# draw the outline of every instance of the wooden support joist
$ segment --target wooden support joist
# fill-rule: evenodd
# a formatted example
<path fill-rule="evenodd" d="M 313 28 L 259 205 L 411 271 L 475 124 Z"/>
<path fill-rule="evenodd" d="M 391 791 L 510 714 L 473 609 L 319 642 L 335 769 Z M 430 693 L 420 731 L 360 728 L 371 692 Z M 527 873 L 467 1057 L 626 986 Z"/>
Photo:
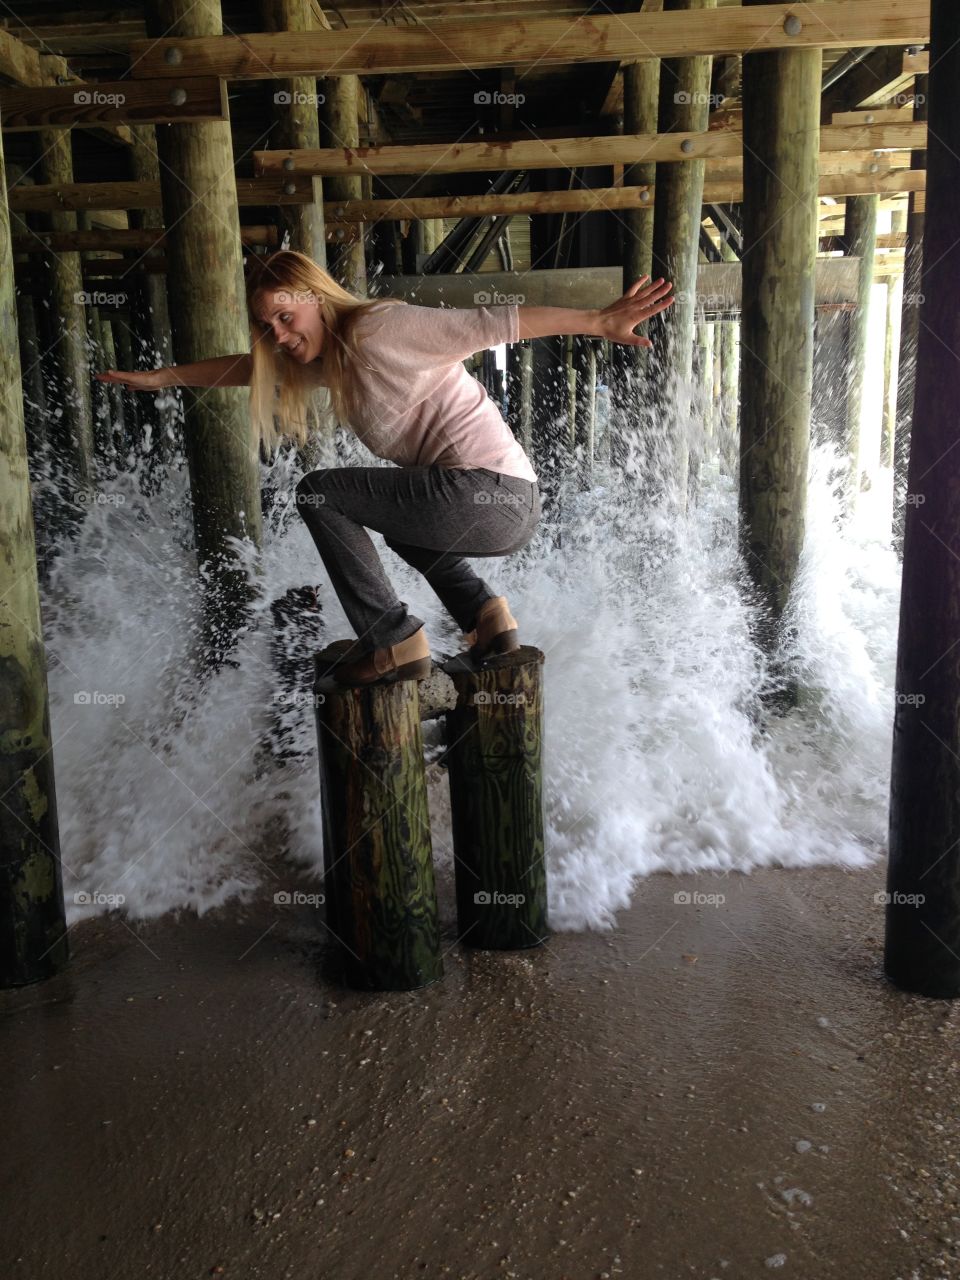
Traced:
<path fill-rule="evenodd" d="M 16 132 L 48 127 L 96 127 L 124 122 L 185 123 L 215 120 L 229 121 L 225 82 L 213 76 L 160 81 L 125 80 L 113 82 L 86 83 L 80 82 L 54 86 L 0 87 L 0 118 L 4 132 Z"/>
<path fill-rule="evenodd" d="M 923 51 L 913 54 L 905 53 L 903 59 L 903 75 L 926 75 L 929 71 L 929 51 Z"/>
<path fill-rule="evenodd" d="M 161 249 L 165 247 L 165 236 L 163 232 L 149 229 L 112 229 L 51 233 L 42 231 L 13 237 L 15 253 L 88 251 L 117 251 L 123 249 Z M 278 235 L 276 226 L 246 226 L 241 228 L 241 241 L 244 245 L 273 246 L 278 245 Z"/>
<path fill-rule="evenodd" d="M 395 146 L 254 151 L 254 165 L 257 175 L 348 175 L 362 173 L 385 175 L 494 171 L 677 161 L 725 157 L 740 158 L 744 149 L 741 130 L 692 133 L 630 134 L 498 142 L 490 139 L 478 142 L 423 144 Z M 925 145 L 925 125 L 908 117 L 892 123 L 856 121 L 850 124 L 822 128 L 820 138 L 820 153 L 896 149 L 917 149 Z"/>
<path fill-rule="evenodd" d="M 364 201 L 324 202 L 324 218 L 338 235 L 338 225 L 379 221 L 497 215 L 532 215 L 561 212 L 583 212 L 652 207 L 653 187 L 614 187 L 605 188 L 492 195 L 416 197 Z M 18 212 L 56 209 L 133 208 L 159 207 L 157 183 L 67 184 L 62 187 L 16 186 L 9 190 L 9 207 Z M 926 184 L 924 171 L 903 169 L 873 172 L 820 175 L 819 196 L 841 197 L 850 194 L 922 193 Z M 309 203 L 312 199 L 311 179 L 299 177 L 292 192 L 283 192 L 278 184 L 268 179 L 236 181 L 240 206 Z M 742 178 L 735 175 L 718 179 L 708 178 L 704 190 L 704 203 L 730 203 L 742 200 Z"/>
<path fill-rule="evenodd" d="M 52 86 L 85 86 L 85 82 L 71 71 L 65 59 L 56 55 L 41 54 L 5 30 L 0 29 L 0 75 L 11 81 L 13 85 L 37 89 Z M 128 128 L 122 125 L 116 126 L 96 124 L 111 141 L 130 145 L 132 138 Z"/>
<path fill-rule="evenodd" d="M 505 22 L 498 19 L 451 21 L 439 25 L 385 26 L 317 32 L 287 32 L 131 41 L 131 74 L 137 78 L 212 74 L 233 80 L 264 79 L 302 75 L 329 76 L 460 70 L 471 68 L 536 65 L 546 66 L 785 49 L 924 45 L 929 37 L 929 0 L 874 0 L 870 3 L 826 0 L 816 5 L 766 4 L 748 8 L 728 7 L 702 11 L 595 14 L 578 18 L 531 18 L 522 22 Z"/>

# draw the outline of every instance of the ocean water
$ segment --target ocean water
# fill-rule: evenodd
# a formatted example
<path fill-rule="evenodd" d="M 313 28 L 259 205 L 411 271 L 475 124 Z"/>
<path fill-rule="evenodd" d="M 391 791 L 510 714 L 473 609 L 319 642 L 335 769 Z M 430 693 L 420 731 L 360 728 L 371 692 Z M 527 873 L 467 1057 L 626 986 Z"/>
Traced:
<path fill-rule="evenodd" d="M 791 609 L 797 635 L 787 659 L 803 691 L 802 704 L 782 717 L 764 712 L 760 697 L 768 672 L 753 644 L 735 542 L 736 495 L 731 480 L 710 463 L 703 467 L 699 502 L 682 518 L 600 463 L 585 491 L 572 476 L 532 542 L 514 557 L 476 560 L 477 571 L 509 598 L 524 640 L 546 652 L 545 804 L 550 920 L 554 930 L 610 929 L 645 875 L 660 871 L 748 871 L 759 866 L 864 865 L 884 854 L 900 565 L 889 545 L 890 474 L 877 471 L 852 523 L 839 529 L 829 479 L 831 451 L 821 447 L 811 457 L 808 526 L 802 570 Z M 272 604 L 291 588 L 318 585 L 324 641 L 352 634 L 308 533 L 289 501 L 299 472 L 288 453 L 263 470 L 263 481 L 280 496 L 265 517 L 262 571 L 253 622 L 236 649 L 236 661 L 199 689 L 189 661 L 198 608 L 185 466 L 171 468 L 158 492 L 143 495 L 135 456 L 102 483 L 75 540 L 63 544 L 42 593 L 67 922 L 114 908 L 133 920 L 181 910 L 200 913 L 269 884 L 276 891 L 319 882 L 323 858 L 316 740 L 308 685 L 293 693 L 278 672 Z M 425 622 L 436 650 L 456 651 L 458 632 L 425 582 L 372 535 L 400 595 Z M 439 876 L 453 876 L 445 774 L 439 770 L 429 790 L 435 858 Z M 308 662 L 316 638 L 293 630 L 287 634 L 287 660 Z M 282 714 L 288 758 L 278 760 L 269 745 L 278 714 Z M 424 737 L 432 753 L 439 745 L 439 724 L 429 723 Z M 346 460 L 375 462 L 353 441 Z M 50 488 L 41 470 L 35 477 L 35 501 Z"/>

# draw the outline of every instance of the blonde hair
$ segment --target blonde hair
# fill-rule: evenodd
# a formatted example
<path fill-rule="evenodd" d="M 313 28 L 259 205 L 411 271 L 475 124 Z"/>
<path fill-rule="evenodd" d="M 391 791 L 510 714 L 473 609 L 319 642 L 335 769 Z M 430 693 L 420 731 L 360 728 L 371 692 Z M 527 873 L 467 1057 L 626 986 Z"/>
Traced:
<path fill-rule="evenodd" d="M 251 334 L 252 374 L 250 384 L 250 413 L 263 445 L 270 453 L 284 437 L 303 447 L 311 431 L 310 413 L 319 426 L 322 418 L 314 396 L 320 388 L 328 389 L 333 417 L 347 424 L 355 412 L 357 388 L 353 376 L 354 363 L 364 363 L 356 348 L 355 324 L 359 317 L 384 304 L 404 302 L 400 299 L 382 298 L 363 300 L 341 287 L 328 272 L 307 255 L 291 250 L 280 250 L 264 258 L 251 252 L 246 273 L 246 295 Z M 321 356 L 303 366 L 277 349 L 268 327 L 260 323 L 255 310 L 263 295 L 277 291 L 287 291 L 316 301 L 326 332 Z"/>

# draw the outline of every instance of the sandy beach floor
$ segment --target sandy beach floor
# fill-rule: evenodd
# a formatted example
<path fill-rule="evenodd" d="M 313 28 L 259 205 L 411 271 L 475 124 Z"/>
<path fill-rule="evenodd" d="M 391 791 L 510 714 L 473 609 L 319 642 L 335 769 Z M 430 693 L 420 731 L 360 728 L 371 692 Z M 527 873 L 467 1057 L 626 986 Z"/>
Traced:
<path fill-rule="evenodd" d="M 325 976 L 324 932 L 311 907 L 276 908 L 271 900 L 132 927 L 115 914 L 75 925 L 69 971 L 42 985 L 1 993 L 2 1273 L 12 1278 L 206 1277 L 337 1280 L 451 1277 L 456 1280 L 786 1276 L 844 1280 L 960 1276 L 958 1013 L 954 1003 L 903 995 L 882 976 L 883 864 L 866 871 L 776 870 L 726 876 L 651 876 L 611 933 L 556 934 L 538 950 L 511 953 L 469 952 L 456 943 L 448 885 L 445 978 L 422 991 L 381 995 L 344 990 Z M 677 892 L 725 895 L 720 904 L 674 901 Z"/>

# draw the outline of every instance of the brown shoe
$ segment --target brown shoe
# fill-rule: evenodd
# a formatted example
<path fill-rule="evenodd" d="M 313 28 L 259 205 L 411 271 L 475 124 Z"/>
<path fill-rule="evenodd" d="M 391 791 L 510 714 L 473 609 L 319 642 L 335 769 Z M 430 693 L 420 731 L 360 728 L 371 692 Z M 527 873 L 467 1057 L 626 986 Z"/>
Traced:
<path fill-rule="evenodd" d="M 519 648 L 518 623 L 510 612 L 506 597 L 498 596 L 486 600 L 475 617 L 475 629 L 463 636 L 464 643 L 469 646 L 469 658 L 474 661 L 480 661 L 490 653 L 509 653 Z"/>
<path fill-rule="evenodd" d="M 330 673 L 336 682 L 345 685 L 360 685 L 381 681 L 388 682 L 411 679 L 423 679 L 430 675 L 431 668 L 430 649 L 424 626 L 422 626 L 410 636 L 394 645 L 375 649 L 370 653 L 349 663 L 340 663 L 333 667 Z"/>

